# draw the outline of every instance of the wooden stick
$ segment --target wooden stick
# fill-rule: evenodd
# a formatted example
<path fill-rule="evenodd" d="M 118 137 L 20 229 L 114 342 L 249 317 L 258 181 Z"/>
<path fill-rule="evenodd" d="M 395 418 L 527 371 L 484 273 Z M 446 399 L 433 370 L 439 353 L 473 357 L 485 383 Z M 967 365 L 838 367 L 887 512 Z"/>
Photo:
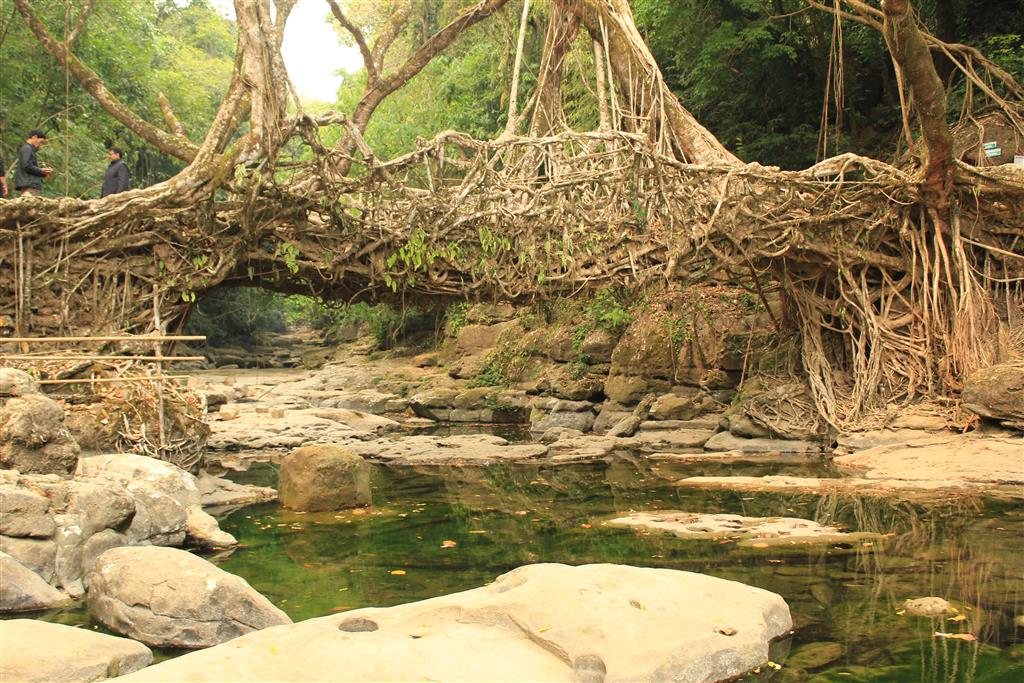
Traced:
<path fill-rule="evenodd" d="M 38 380 L 37 383 L 41 385 L 89 384 L 124 382 L 140 382 L 170 380 L 187 380 L 191 376 L 185 375 L 153 375 L 155 376 L 135 377 L 93 378 L 70 379 L 54 380 Z"/>
<path fill-rule="evenodd" d="M 0 343 L 46 343 L 99 342 L 116 342 L 120 341 L 133 342 L 143 342 L 150 343 L 154 341 L 206 341 L 206 336 L 156 336 L 137 335 L 133 336 L 102 336 L 90 337 L 86 336 L 70 337 L 0 337 Z"/>
<path fill-rule="evenodd" d="M 0 354 L 0 361 L 19 360 L 58 361 L 89 360 L 131 360 L 147 362 L 154 362 L 165 361 L 169 362 L 182 361 L 201 361 L 207 359 L 203 356 L 143 356 L 121 355 L 68 355 L 64 356 L 52 355 L 8 355 Z"/>

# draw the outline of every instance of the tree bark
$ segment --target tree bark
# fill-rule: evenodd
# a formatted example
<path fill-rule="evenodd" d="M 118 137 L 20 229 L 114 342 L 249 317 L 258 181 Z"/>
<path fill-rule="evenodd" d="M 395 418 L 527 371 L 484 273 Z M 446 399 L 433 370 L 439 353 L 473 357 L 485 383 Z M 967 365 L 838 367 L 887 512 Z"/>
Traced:
<path fill-rule="evenodd" d="M 919 29 L 910 2 L 906 0 L 883 0 L 884 34 L 889 50 L 904 73 L 911 90 L 920 123 L 926 155 L 922 196 L 925 202 L 936 209 L 943 218 L 948 219 L 954 167 L 952 159 L 953 139 L 947 121 L 947 103 L 945 90 L 937 72 L 928 47 Z"/>

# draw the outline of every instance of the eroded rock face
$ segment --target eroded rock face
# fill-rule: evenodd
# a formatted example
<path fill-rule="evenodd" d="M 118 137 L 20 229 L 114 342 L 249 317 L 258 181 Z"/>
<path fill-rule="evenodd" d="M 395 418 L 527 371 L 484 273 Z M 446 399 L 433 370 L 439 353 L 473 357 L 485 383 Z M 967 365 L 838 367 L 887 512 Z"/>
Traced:
<path fill-rule="evenodd" d="M 365 506 L 371 504 L 371 496 L 369 480 L 369 465 L 357 454 L 337 446 L 305 446 L 292 452 L 281 461 L 279 492 L 282 505 L 290 509 L 304 511 L 323 511 Z"/>
<path fill-rule="evenodd" d="M 22 472 L 66 474 L 74 470 L 80 451 L 78 445 L 64 426 L 64 410 L 57 402 L 41 394 L 27 392 L 31 384 L 9 380 L 7 391 L 23 392 L 11 398 L 0 398 L 0 467 L 18 470 Z"/>
<path fill-rule="evenodd" d="M 76 683 L 98 681 L 127 674 L 148 666 L 154 660 L 151 651 L 141 643 L 70 626 L 26 619 L 0 621 L 0 640 L 4 645 L 0 661 L 0 680 L 7 681 L 50 683 Z"/>
<path fill-rule="evenodd" d="M 262 628 L 292 623 L 288 617 L 241 579 L 188 552 L 172 548 L 144 546 L 116 548 L 103 553 L 97 560 L 90 575 L 88 602 L 91 613 L 108 628 L 150 645 L 159 647 L 200 648 L 209 647 Z"/>
<path fill-rule="evenodd" d="M 37 574 L 6 553 L 0 552 L 0 604 L 0 612 L 18 612 L 48 609 L 65 606 L 69 601 L 68 597 L 48 584 Z M 1 676 L 0 680 L 8 680 Z M 7 643 L 3 643 L 6 650 Z"/>
<path fill-rule="evenodd" d="M 27 394 L 37 394 L 41 392 L 38 384 L 32 376 L 21 370 L 6 367 L 0 369 L 0 401 L 6 398 L 20 396 Z"/>
<path fill-rule="evenodd" d="M 11 470 L 0 470 L 0 549 L 40 578 L 74 598 L 82 595 L 87 587 L 88 573 L 98 555 L 111 548 L 133 545 L 179 545 L 188 542 L 203 547 L 220 548 L 235 545 L 235 539 L 219 529 L 216 521 L 202 510 L 195 477 L 174 465 L 143 456 L 119 454 L 81 459 L 77 479 L 68 479 L 52 474 L 24 474 Z"/>
<path fill-rule="evenodd" d="M 963 407 L 985 418 L 1002 421 L 1009 426 L 1024 430 L 1024 367 L 1003 364 L 993 366 L 979 371 L 966 380 L 962 395 Z"/>
<path fill-rule="evenodd" d="M 298 681 L 335 680 L 342 671 L 347 680 L 600 681 L 720 681 L 741 675 L 768 661 L 768 642 L 790 631 L 790 611 L 780 596 L 738 583 L 687 572 L 606 564 L 575 567 L 542 563 L 515 569 L 483 588 L 385 609 L 363 609 L 252 634 L 222 646 L 165 662 L 126 678 L 130 681 L 180 680 L 213 681 L 284 680 Z"/>

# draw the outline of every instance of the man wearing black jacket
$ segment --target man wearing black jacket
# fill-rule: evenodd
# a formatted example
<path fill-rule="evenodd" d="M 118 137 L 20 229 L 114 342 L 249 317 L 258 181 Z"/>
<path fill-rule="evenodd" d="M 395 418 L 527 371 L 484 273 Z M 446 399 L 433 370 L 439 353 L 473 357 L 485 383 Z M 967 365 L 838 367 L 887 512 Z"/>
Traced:
<path fill-rule="evenodd" d="M 1 153 L 0 155 L 0 198 L 5 198 L 8 194 L 8 190 L 7 181 L 5 176 L 6 168 L 6 164 Z"/>
<path fill-rule="evenodd" d="M 108 151 L 108 157 L 110 162 L 104 176 L 101 197 L 126 191 L 129 187 L 130 175 L 127 166 L 122 159 L 123 155 L 123 151 L 117 147 L 111 147 Z"/>
<path fill-rule="evenodd" d="M 39 167 L 35 152 L 46 143 L 46 133 L 40 130 L 33 130 L 29 134 L 25 142 L 19 150 L 17 170 L 15 176 L 15 189 L 19 191 L 22 197 L 29 196 L 41 196 L 43 179 L 49 179 L 52 173 L 52 169 L 48 167 Z"/>

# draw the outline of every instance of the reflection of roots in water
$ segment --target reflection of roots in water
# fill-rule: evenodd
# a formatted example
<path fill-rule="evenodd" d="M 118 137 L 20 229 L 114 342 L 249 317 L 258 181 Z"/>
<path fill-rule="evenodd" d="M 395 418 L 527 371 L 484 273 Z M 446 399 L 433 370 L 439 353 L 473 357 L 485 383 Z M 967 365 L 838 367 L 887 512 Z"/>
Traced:
<path fill-rule="evenodd" d="M 971 633 L 984 643 L 1003 647 L 1003 623 L 1014 615 L 1004 614 L 1005 606 L 1019 603 L 1021 580 L 1015 589 L 1012 577 L 1021 575 L 1009 548 L 990 535 L 970 526 L 981 509 L 981 499 L 971 496 L 956 496 L 931 507 L 900 499 L 864 498 L 841 494 L 826 494 L 820 498 L 814 519 L 822 524 L 840 524 L 845 521 L 857 530 L 891 535 L 873 547 L 858 546 L 853 568 L 872 584 L 867 598 L 870 609 L 860 616 L 865 620 L 876 620 L 887 610 L 894 612 L 901 610 L 906 599 L 933 595 L 945 598 L 966 607 L 966 621 L 955 622 L 937 618 L 931 620 L 931 628 L 921 636 L 922 662 L 928 661 L 927 669 L 922 671 L 924 681 L 974 680 L 979 649 L 978 644 L 932 637 L 934 630 Z M 922 595 L 906 595 L 899 579 L 914 574 Z M 962 661 L 961 647 L 971 647 L 970 661 Z M 991 558 L 1000 548 L 1007 554 L 1005 558 Z M 908 558 L 915 560 L 912 566 L 905 566 Z M 884 550 L 875 553 L 877 545 L 883 545 Z"/>

